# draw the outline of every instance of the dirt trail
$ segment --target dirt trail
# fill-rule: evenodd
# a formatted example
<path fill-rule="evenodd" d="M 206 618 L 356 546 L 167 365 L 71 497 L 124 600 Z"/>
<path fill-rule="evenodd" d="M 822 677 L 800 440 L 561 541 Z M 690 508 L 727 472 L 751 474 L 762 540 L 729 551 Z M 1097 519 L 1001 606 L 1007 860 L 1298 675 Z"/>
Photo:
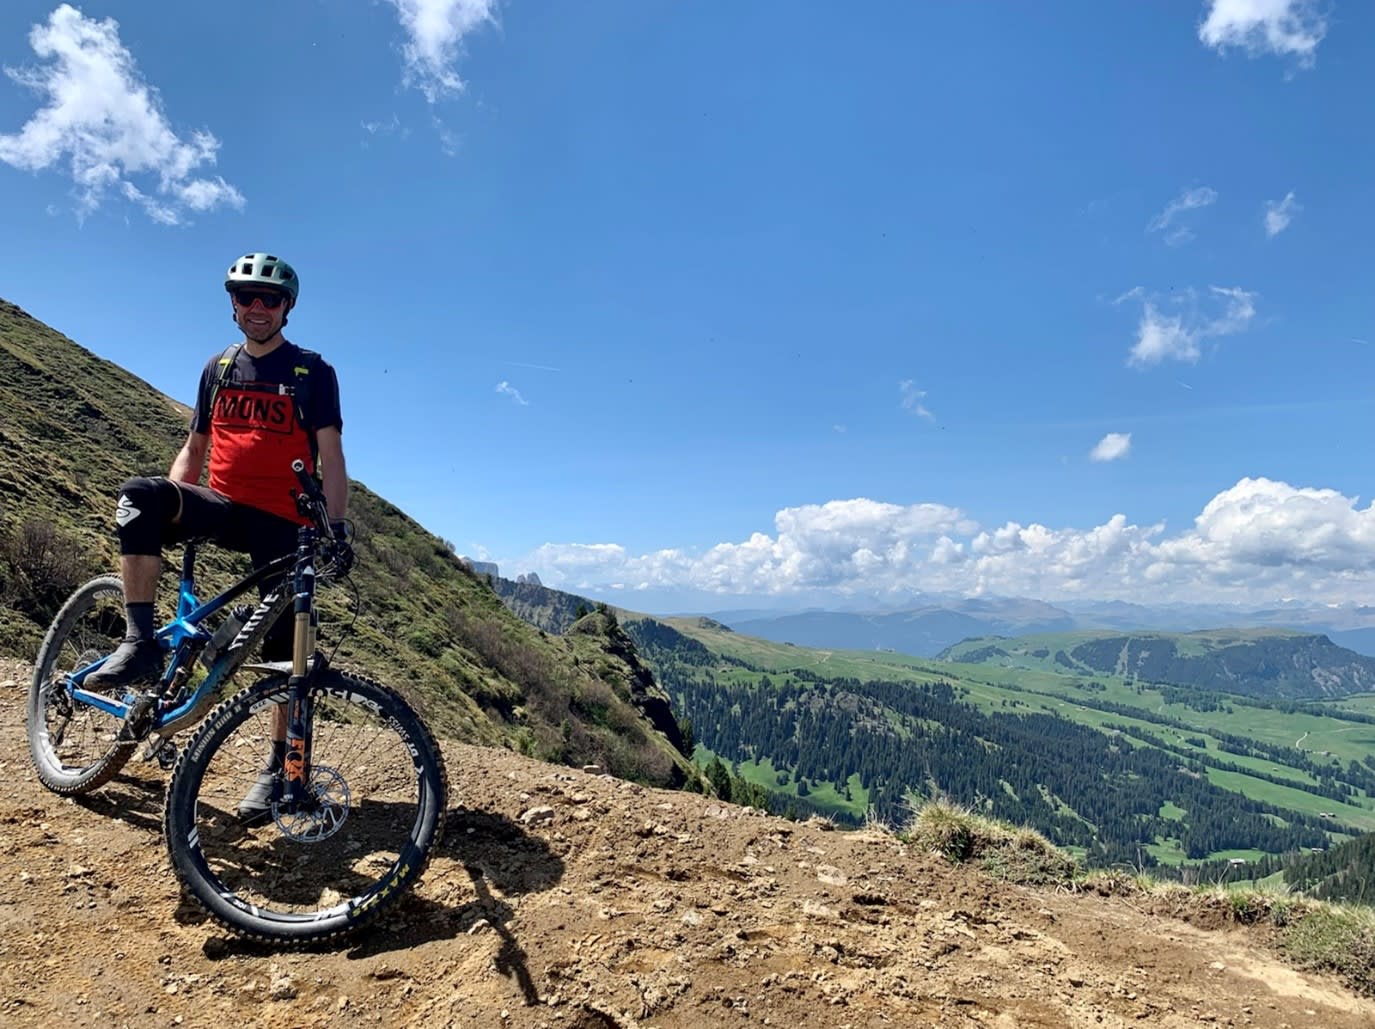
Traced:
<path fill-rule="evenodd" d="M 142 763 L 89 799 L 73 802 L 46 792 L 31 771 L 22 730 L 26 669 L 0 661 L 0 777 L 9 784 L 0 803 L 0 1024 L 52 1026 L 500 1026 L 575 1029 L 773 1025 L 792 1029 L 887 1026 L 996 1027 L 1239 1026 L 1346 1029 L 1375 1026 L 1375 1006 L 1329 979 L 1297 973 L 1266 950 L 1256 930 L 1203 928 L 1142 912 L 1125 901 L 1008 887 L 873 832 L 830 832 L 817 823 L 796 824 L 711 801 L 539 763 L 502 751 L 446 744 L 454 796 L 446 842 L 414 898 L 357 942 L 304 953 L 277 953 L 233 941 L 179 899 L 159 827 L 164 775 Z"/>

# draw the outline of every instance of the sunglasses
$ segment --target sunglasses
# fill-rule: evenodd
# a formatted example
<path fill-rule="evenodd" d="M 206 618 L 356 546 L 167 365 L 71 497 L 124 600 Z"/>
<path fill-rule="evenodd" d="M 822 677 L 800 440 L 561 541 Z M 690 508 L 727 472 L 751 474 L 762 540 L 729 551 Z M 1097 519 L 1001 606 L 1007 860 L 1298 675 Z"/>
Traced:
<path fill-rule="evenodd" d="M 245 289 L 236 289 L 231 292 L 234 302 L 239 306 L 245 308 L 251 307 L 255 301 L 259 301 L 265 310 L 275 310 L 283 304 L 286 298 L 284 294 L 276 291 Z"/>

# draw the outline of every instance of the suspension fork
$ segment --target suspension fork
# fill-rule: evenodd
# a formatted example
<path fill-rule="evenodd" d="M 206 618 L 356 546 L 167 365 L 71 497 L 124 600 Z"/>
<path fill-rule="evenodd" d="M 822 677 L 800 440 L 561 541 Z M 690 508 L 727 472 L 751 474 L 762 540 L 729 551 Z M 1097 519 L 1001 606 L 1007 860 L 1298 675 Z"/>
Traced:
<path fill-rule="evenodd" d="M 288 704 L 286 742 L 284 757 L 285 798 L 290 812 L 311 799 L 308 787 L 310 773 L 312 712 L 308 689 L 316 670 L 316 662 L 312 661 L 316 645 L 318 618 L 314 603 L 316 576 L 314 565 L 317 530 L 309 525 L 299 529 L 293 587 L 293 606 L 294 628 L 292 673 L 288 681 L 290 689 Z"/>

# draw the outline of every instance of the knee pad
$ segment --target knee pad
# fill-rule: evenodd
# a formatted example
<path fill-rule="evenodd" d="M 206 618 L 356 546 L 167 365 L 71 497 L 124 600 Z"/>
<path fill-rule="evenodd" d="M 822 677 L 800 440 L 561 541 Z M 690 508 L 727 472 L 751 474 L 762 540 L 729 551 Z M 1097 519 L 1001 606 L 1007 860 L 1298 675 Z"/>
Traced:
<path fill-rule="evenodd" d="M 115 513 L 121 555 L 159 555 L 169 526 L 180 510 L 180 496 L 177 486 L 166 478 L 141 477 L 130 479 L 121 488 Z"/>

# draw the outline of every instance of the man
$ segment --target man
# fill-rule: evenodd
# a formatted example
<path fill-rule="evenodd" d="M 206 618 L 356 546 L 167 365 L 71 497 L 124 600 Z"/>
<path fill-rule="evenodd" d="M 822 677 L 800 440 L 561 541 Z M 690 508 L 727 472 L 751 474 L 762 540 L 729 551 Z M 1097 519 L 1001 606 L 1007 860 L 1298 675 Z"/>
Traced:
<path fill-rule="evenodd" d="M 295 549 L 298 526 L 308 521 L 297 512 L 292 490 L 299 488 L 290 464 L 299 457 L 320 479 L 335 534 L 343 536 L 348 493 L 336 372 L 321 357 L 286 340 L 281 333 L 299 296 L 299 279 L 291 265 L 275 256 L 261 252 L 244 255 L 230 267 L 223 282 L 244 341 L 211 358 L 202 373 L 188 436 L 165 478 L 133 478 L 123 485 L 116 510 L 128 628 L 124 641 L 86 684 L 96 689 L 156 682 L 164 669 L 164 653 L 156 641 L 153 603 L 160 571 L 162 545 L 206 537 L 228 548 L 247 552 L 256 568 Z M 263 654 L 270 661 L 291 657 L 292 620 L 282 617 L 264 643 Z M 280 709 L 274 719 L 274 738 L 285 738 L 285 711 Z M 197 485 L 209 455 L 209 487 Z"/>

